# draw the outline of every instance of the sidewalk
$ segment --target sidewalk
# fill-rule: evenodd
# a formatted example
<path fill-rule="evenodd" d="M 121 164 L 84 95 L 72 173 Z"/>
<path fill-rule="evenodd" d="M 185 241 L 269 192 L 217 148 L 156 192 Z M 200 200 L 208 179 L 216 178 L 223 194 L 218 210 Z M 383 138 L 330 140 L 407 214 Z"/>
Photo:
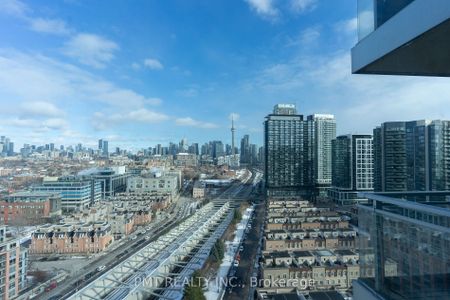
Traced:
<path fill-rule="evenodd" d="M 233 241 L 226 241 L 225 244 L 226 251 L 224 257 L 215 277 L 211 278 L 208 284 L 208 290 L 204 294 L 207 300 L 214 300 L 222 298 L 222 293 L 224 290 L 228 274 L 232 266 L 242 241 L 244 234 L 246 228 L 250 217 L 254 209 L 252 206 L 251 208 L 247 208 L 245 212 L 242 217 L 241 221 L 236 225 L 236 229 L 234 232 L 234 237 Z"/>

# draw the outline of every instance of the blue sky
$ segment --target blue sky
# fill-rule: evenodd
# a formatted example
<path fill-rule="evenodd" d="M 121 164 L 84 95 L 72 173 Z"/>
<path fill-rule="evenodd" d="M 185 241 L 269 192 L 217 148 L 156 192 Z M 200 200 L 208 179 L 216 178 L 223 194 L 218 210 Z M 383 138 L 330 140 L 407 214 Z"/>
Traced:
<path fill-rule="evenodd" d="M 450 88 L 447 79 L 432 78 L 350 75 L 350 49 L 356 42 L 356 0 L 262 0 L 96 1 L 69 0 L 63 1 L 34 1 L 0 0 L 0 133 L 11 137 L 19 147 L 25 142 L 40 144 L 51 142 L 64 145 L 80 142 L 94 147 L 98 138 L 108 138 L 112 147 L 138 148 L 188 138 L 189 142 L 203 142 L 217 138 L 230 143 L 229 114 L 236 114 L 237 138 L 249 133 L 252 143 L 262 144 L 262 122 L 275 103 L 296 103 L 301 114 L 322 113 L 336 114 L 338 134 L 355 133 L 368 133 L 378 124 L 387 120 L 449 118 Z"/>

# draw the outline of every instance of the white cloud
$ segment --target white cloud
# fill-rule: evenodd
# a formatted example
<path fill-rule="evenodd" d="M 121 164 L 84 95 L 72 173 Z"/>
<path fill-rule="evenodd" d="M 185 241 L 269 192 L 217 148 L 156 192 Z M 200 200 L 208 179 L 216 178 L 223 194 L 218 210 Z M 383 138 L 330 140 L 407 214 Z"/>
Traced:
<path fill-rule="evenodd" d="M 65 129 L 68 125 L 66 121 L 66 120 L 59 118 L 51 118 L 46 120 L 41 124 L 45 127 L 56 130 L 60 130 Z"/>
<path fill-rule="evenodd" d="M 301 46 L 309 46 L 317 42 L 320 37 L 320 29 L 318 26 L 315 26 L 307 28 L 301 32 L 299 41 Z"/>
<path fill-rule="evenodd" d="M 340 33 L 353 34 L 355 34 L 357 30 L 357 17 L 335 23 L 335 30 Z"/>
<path fill-rule="evenodd" d="M 134 70 L 138 70 L 142 67 L 137 63 L 132 63 L 131 66 Z"/>
<path fill-rule="evenodd" d="M 361 133 L 370 133 L 375 126 L 387 121 L 425 119 L 450 119 L 450 86 L 446 78 L 391 76 L 351 75 L 351 57 L 347 50 L 327 55 L 309 55 L 301 54 L 285 62 L 266 66 L 263 70 L 258 70 L 255 76 L 248 85 L 254 91 L 262 90 L 266 93 L 288 98 L 303 95 L 299 100 L 302 108 L 306 105 L 315 112 L 332 113 L 336 115 L 339 134 L 353 133 L 357 130 Z M 307 103 L 314 100 L 314 104 Z M 307 101 L 301 98 L 312 99 Z"/>
<path fill-rule="evenodd" d="M 217 125 L 212 123 L 199 121 L 192 119 L 194 118 L 189 117 L 186 117 L 182 118 L 177 118 L 175 121 L 176 125 L 183 126 L 188 126 L 202 128 L 206 129 L 210 129 L 217 128 Z"/>
<path fill-rule="evenodd" d="M 40 55 L 29 55 L 13 51 L 0 51 L 0 94 L 4 99 L 9 98 L 13 98 L 18 102 L 37 102 L 32 99 L 46 99 L 46 102 L 56 103 L 62 100 L 79 102 L 94 101 L 108 104 L 114 106 L 131 109 L 140 108 L 146 105 L 156 105 L 161 103 L 162 99 L 151 97 L 146 97 L 129 89 L 122 88 L 112 83 L 72 65 L 59 62 Z M 27 89 L 23 88 L 23 82 L 27 82 Z"/>
<path fill-rule="evenodd" d="M 93 114 L 92 121 L 93 125 L 96 130 L 103 130 L 108 128 L 111 126 L 128 124 L 132 122 L 145 123 L 151 124 L 158 123 L 169 120 L 169 116 L 165 114 L 157 112 L 143 108 L 139 109 L 126 112 L 120 113 L 108 114 L 101 112 L 97 112 Z"/>
<path fill-rule="evenodd" d="M 158 113 L 143 109 L 150 105 L 158 105 L 163 101 L 159 98 L 147 97 L 132 90 L 123 88 L 72 65 L 60 62 L 41 55 L 32 55 L 10 50 L 0 50 L 0 103 L 4 108 L 0 112 L 4 117 L 4 124 L 10 132 L 15 132 L 15 128 L 28 126 L 33 128 L 48 126 L 54 128 L 63 127 L 64 123 L 60 121 L 48 120 L 43 124 L 46 118 L 68 118 L 67 122 L 72 126 L 86 128 L 84 124 L 89 124 L 89 118 L 85 115 L 91 115 L 101 107 L 105 112 L 104 118 L 109 122 L 116 123 L 122 119 L 127 121 L 148 122 L 156 121 L 167 118 Z M 75 130 L 68 125 L 62 130 Z M 68 109 L 74 112 L 70 114 L 63 113 Z M 38 101 L 34 99 L 45 99 L 45 101 Z M 12 117 L 8 121 L 6 117 Z M 81 109 L 82 113 L 77 110 Z M 98 127 L 103 125 L 97 124 Z"/>
<path fill-rule="evenodd" d="M 147 98 L 143 100 L 145 104 L 154 105 L 160 105 L 162 102 L 163 101 L 159 98 L 154 97 L 152 98 Z"/>
<path fill-rule="evenodd" d="M 26 115 L 29 116 L 45 116 L 52 117 L 64 115 L 64 111 L 63 111 L 54 105 L 53 103 L 41 101 L 36 101 L 32 102 L 25 102 L 20 104 L 21 112 Z"/>
<path fill-rule="evenodd" d="M 317 7 L 318 3 L 318 0 L 291 0 L 290 3 L 291 10 L 295 13 L 301 13 L 308 12 L 313 10 Z"/>
<path fill-rule="evenodd" d="M 52 34 L 59 35 L 68 35 L 71 31 L 63 20 L 59 19 L 53 19 L 37 17 L 32 16 L 33 11 L 23 2 L 16 0 L 0 0 L 0 13 L 11 15 L 23 20 L 29 24 L 31 30 L 42 33 Z"/>
<path fill-rule="evenodd" d="M 164 67 L 162 63 L 158 60 L 156 59 L 148 58 L 144 60 L 144 66 L 150 69 L 155 70 L 162 70 Z"/>
<path fill-rule="evenodd" d="M 39 125 L 36 120 L 32 119 L 15 118 L 11 119 L 5 120 L 5 125 L 19 127 L 35 127 Z"/>
<path fill-rule="evenodd" d="M 126 108 L 140 107 L 146 104 L 153 105 L 157 105 L 161 104 L 162 100 L 158 98 L 148 98 L 136 93 L 132 90 L 119 88 L 108 82 L 100 82 L 86 87 L 86 91 L 98 101 L 107 103 L 116 106 Z"/>
<path fill-rule="evenodd" d="M 273 18 L 277 17 L 279 12 L 278 11 L 274 6 L 273 0 L 245 0 L 254 11 L 261 16 L 267 18 Z"/>
<path fill-rule="evenodd" d="M 31 29 L 37 32 L 47 33 L 51 34 L 60 35 L 66 35 L 70 33 L 70 29 L 66 26 L 66 24 L 63 20 L 57 19 L 56 19 L 55 19 L 33 18 L 35 19 L 30 19 L 30 23 Z"/>
<path fill-rule="evenodd" d="M 120 47 L 114 42 L 98 35 L 86 33 L 79 33 L 74 36 L 68 41 L 65 44 L 63 51 L 67 56 L 77 59 L 80 63 L 98 68 L 102 68 L 103 67 L 114 58 L 114 54 Z"/>
<path fill-rule="evenodd" d="M 9 14 L 18 17 L 24 17 L 28 10 L 29 10 L 27 6 L 22 2 L 17 0 L 0 0 L 0 13 Z"/>
<path fill-rule="evenodd" d="M 124 118 L 130 120 L 147 123 L 157 123 L 159 122 L 168 120 L 169 118 L 167 115 L 149 110 L 147 109 L 138 109 L 140 110 L 135 110 L 125 114 Z M 116 115 L 119 120 L 124 117 L 121 115 Z"/>
<path fill-rule="evenodd" d="M 42 120 L 38 119 L 26 118 L 13 118 L 5 120 L 5 124 L 9 126 L 28 128 L 34 128 L 34 131 L 39 132 L 46 132 L 50 129 L 55 130 L 62 130 L 67 128 L 68 124 L 66 120 L 59 118 L 50 118 Z"/>

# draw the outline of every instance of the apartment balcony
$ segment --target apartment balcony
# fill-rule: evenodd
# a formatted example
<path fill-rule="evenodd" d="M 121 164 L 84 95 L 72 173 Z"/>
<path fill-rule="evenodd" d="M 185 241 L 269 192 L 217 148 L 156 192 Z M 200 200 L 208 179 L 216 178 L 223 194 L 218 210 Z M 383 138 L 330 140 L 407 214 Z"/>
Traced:
<path fill-rule="evenodd" d="M 352 72 L 356 74 L 414 75 L 423 76 L 450 76 L 450 38 L 450 0 L 358 0 L 358 42 L 352 50 Z"/>

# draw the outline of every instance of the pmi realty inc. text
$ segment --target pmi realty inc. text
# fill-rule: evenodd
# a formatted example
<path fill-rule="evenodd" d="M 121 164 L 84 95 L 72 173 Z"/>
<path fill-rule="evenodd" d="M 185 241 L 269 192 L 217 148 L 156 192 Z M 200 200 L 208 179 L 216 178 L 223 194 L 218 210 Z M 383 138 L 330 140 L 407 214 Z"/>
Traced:
<path fill-rule="evenodd" d="M 208 278 L 204 277 L 186 278 L 156 277 L 137 277 L 134 282 L 136 286 L 154 287 L 158 287 L 162 286 L 169 287 L 194 286 L 201 286 L 232 287 L 232 288 L 241 286 L 246 283 L 253 287 L 273 287 L 277 288 L 288 287 L 294 287 L 303 289 L 314 286 L 315 282 L 313 279 L 302 279 L 298 278 L 288 279 L 283 278 L 277 279 L 259 279 L 251 275 L 246 282 L 243 278 L 233 277 L 224 277 Z"/>

